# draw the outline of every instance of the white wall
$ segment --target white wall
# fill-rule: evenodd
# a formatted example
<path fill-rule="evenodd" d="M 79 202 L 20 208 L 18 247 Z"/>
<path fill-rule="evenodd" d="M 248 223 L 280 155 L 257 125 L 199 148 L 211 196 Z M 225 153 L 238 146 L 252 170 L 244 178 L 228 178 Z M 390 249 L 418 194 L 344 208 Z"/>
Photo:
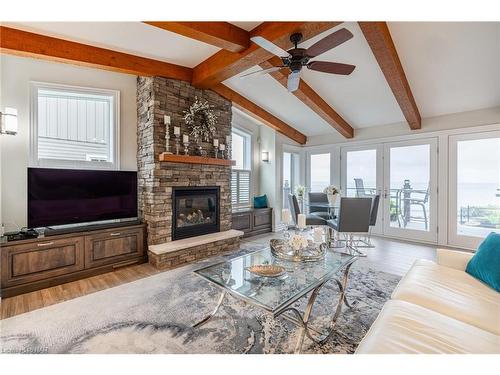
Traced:
<path fill-rule="evenodd" d="M 27 191 L 26 170 L 29 158 L 29 109 L 30 103 L 29 82 L 34 81 L 119 90 L 121 95 L 120 116 L 120 162 L 122 170 L 137 170 L 137 164 L 136 160 L 137 146 L 136 76 L 77 66 L 72 65 L 7 55 L 0 55 L 0 69 L 1 84 L 0 109 L 11 107 L 18 109 L 18 121 L 19 133 L 15 136 L 0 135 L 1 221 L 5 224 L 7 232 L 27 225 Z"/>
<path fill-rule="evenodd" d="M 277 135 L 274 130 L 266 126 L 262 126 L 260 130 L 260 150 L 269 152 L 269 162 L 261 162 L 259 184 L 260 182 L 260 193 L 268 195 L 267 196 L 270 207 L 273 207 L 274 211 L 273 229 L 276 229 L 277 218 L 281 207 L 279 190 L 280 188 L 279 182 L 280 184 L 281 157 L 277 149 Z"/>

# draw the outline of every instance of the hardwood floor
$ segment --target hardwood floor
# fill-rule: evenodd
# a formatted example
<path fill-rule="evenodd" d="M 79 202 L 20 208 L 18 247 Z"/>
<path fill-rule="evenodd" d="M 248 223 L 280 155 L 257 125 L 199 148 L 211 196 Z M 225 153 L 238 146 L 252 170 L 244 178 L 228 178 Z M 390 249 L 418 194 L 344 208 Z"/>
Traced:
<path fill-rule="evenodd" d="M 20 314 L 82 296 L 133 281 L 159 273 L 169 271 L 159 271 L 147 263 L 134 265 L 118 269 L 112 272 L 36 291 L 0 300 L 1 320 Z M 373 242 L 377 247 L 363 249 L 368 255 L 367 260 L 380 270 L 401 276 L 405 274 L 416 259 L 435 259 L 436 247 L 399 241 L 395 240 L 374 237 Z M 253 244 L 268 244 L 269 239 L 276 236 L 276 234 L 267 234 L 246 239 L 242 243 Z"/>
<path fill-rule="evenodd" d="M 147 263 L 136 265 L 116 269 L 115 271 L 68 283 L 36 291 L 8 298 L 2 299 L 0 303 L 1 317 L 3 319 L 57 303 L 82 296 L 133 281 L 162 272 Z"/>

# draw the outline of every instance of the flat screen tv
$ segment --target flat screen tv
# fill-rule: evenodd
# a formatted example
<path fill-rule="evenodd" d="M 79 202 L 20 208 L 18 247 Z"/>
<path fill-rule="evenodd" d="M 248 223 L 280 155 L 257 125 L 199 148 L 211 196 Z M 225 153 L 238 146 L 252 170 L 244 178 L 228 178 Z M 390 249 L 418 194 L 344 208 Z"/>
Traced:
<path fill-rule="evenodd" d="M 28 168 L 28 227 L 32 228 L 101 221 L 116 219 L 133 218 L 137 217 L 137 172 L 121 171 L 86 170 L 53 169 L 43 168 Z"/>

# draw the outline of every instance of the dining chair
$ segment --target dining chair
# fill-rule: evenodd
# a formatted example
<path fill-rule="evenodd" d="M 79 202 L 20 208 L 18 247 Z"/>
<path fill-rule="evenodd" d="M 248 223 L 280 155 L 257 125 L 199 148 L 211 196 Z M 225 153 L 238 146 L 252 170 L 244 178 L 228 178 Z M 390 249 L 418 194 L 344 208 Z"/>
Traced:
<path fill-rule="evenodd" d="M 406 228 L 408 223 L 412 221 L 419 221 L 424 222 L 425 230 L 429 229 L 428 228 L 428 219 L 427 210 L 426 206 L 429 200 L 430 186 L 428 186 L 426 190 L 405 189 L 401 189 L 400 198 L 400 210 L 404 227 Z M 411 216 L 411 206 L 416 206 L 421 207 L 423 216 Z"/>
<path fill-rule="evenodd" d="M 417 197 L 411 197 L 409 204 L 410 204 L 410 213 L 411 211 L 411 206 L 415 205 L 421 207 L 423 213 L 423 217 L 418 217 L 420 216 L 414 217 L 410 216 L 410 219 L 422 220 L 424 221 L 425 229 L 426 231 L 428 228 L 428 218 L 426 206 L 428 202 L 429 198 L 429 194 L 430 188 L 428 185 L 427 190 L 423 191 L 416 191 L 413 193 L 417 195 Z"/>
<path fill-rule="evenodd" d="M 326 193 L 310 192 L 308 193 L 309 207 L 309 214 L 318 216 L 326 220 L 331 219 L 330 211 L 328 207 L 320 206 L 314 206 L 314 203 L 329 204 L 328 199 Z"/>
<path fill-rule="evenodd" d="M 364 237 L 366 238 L 359 240 L 364 244 L 362 245 L 357 245 L 357 247 L 373 248 L 376 247 L 372 244 L 371 240 L 371 236 L 372 228 L 376 225 L 377 221 L 378 211 L 380 200 L 380 195 L 376 194 L 372 199 L 372 203 L 371 205 L 370 216 L 369 229 L 368 234 Z"/>
<path fill-rule="evenodd" d="M 289 198 L 290 212 L 295 225 L 297 225 L 298 220 L 298 216 L 301 212 L 299 204 L 296 195 L 292 194 L 289 194 Z M 306 226 L 323 226 L 327 224 L 327 221 L 321 217 L 311 214 L 306 214 Z"/>
<path fill-rule="evenodd" d="M 355 185 L 356 189 L 356 197 L 370 197 L 374 195 L 376 190 L 372 189 L 367 190 L 364 186 L 364 182 L 362 178 L 354 178 Z"/>
<path fill-rule="evenodd" d="M 366 254 L 360 252 L 356 245 L 357 240 L 353 239 L 355 235 L 367 234 L 369 232 L 370 222 L 370 216 L 372 205 L 372 198 L 358 198 L 342 197 L 340 201 L 340 205 L 337 219 L 327 220 L 327 225 L 336 232 L 345 236 L 345 244 L 346 248 L 360 256 L 366 256 Z"/>

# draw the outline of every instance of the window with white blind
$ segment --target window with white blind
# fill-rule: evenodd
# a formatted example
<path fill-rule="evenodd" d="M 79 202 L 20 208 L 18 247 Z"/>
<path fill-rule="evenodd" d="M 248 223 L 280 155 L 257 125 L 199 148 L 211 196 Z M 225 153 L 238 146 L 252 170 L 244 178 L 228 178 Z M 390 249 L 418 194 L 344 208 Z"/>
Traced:
<path fill-rule="evenodd" d="M 233 166 L 231 182 L 232 206 L 236 208 L 247 207 L 251 206 L 251 135 L 238 129 L 233 129 L 231 139 L 231 144 L 232 158 L 237 163 Z"/>
<path fill-rule="evenodd" d="M 33 166 L 41 166 L 67 168 L 89 168 L 118 169 L 118 148 L 119 92 L 114 90 L 95 89 L 61 85 L 33 82 L 31 86 L 32 93 L 31 114 L 31 162 Z"/>

